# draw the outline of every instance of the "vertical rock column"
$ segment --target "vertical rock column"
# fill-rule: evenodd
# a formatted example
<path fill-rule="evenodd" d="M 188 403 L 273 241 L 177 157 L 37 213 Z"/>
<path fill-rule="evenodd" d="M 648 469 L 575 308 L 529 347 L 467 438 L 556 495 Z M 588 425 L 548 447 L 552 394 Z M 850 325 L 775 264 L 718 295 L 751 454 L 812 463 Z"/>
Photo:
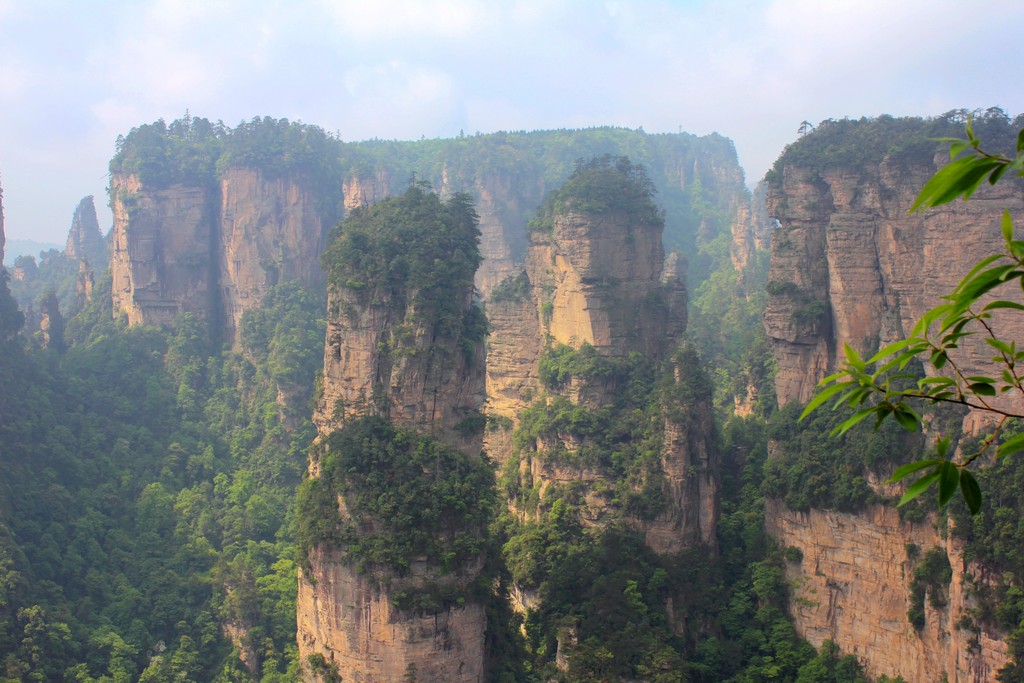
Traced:
<path fill-rule="evenodd" d="M 475 216 L 463 195 L 444 203 L 415 185 L 406 194 L 354 212 L 325 257 L 330 283 L 323 389 L 314 417 L 320 436 L 310 463 L 310 486 L 322 485 L 331 478 L 330 461 L 347 455 L 337 451 L 337 435 L 348 434 L 373 420 L 419 439 L 418 445 L 435 444 L 458 455 L 412 474 L 458 486 L 466 483 L 461 472 L 442 471 L 446 462 L 460 461 L 469 477 L 485 472 L 489 482 L 464 495 L 465 511 L 452 511 L 442 526 L 421 530 L 455 549 L 455 539 L 477 538 L 482 549 L 486 530 L 481 509 L 493 496 L 493 477 L 480 458 L 483 427 L 483 337 L 487 326 L 473 299 L 473 274 L 479 262 Z M 360 556 L 355 544 L 367 545 L 374 534 L 397 533 L 398 520 L 360 513 L 359 483 L 347 478 L 327 497 L 335 528 L 348 530 L 348 536 L 331 532 L 308 548 L 306 565 L 299 578 L 298 645 L 308 681 L 327 681 L 335 673 L 348 683 L 418 680 L 474 683 L 483 680 L 485 610 L 480 591 L 483 552 L 439 559 L 428 550 L 398 559 L 402 567 Z M 395 474 L 394 487 L 404 487 L 406 474 Z M 332 522 L 304 519 L 300 525 Z M 425 605 L 422 596 L 440 596 Z M 409 595 L 421 600 L 410 607 Z"/>

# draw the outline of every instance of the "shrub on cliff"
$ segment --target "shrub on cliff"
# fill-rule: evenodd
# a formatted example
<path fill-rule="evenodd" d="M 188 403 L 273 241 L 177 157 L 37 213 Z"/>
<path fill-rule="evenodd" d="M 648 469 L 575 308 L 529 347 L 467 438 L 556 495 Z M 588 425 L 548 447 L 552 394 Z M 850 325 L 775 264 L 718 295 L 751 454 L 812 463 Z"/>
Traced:
<path fill-rule="evenodd" d="M 636 220 L 652 224 L 664 224 L 664 215 L 653 200 L 656 190 L 643 165 L 631 162 L 628 157 L 604 154 L 587 161 L 579 160 L 574 172 L 559 190 L 548 195 L 534 218 L 527 226 L 530 231 L 550 232 L 553 228 L 555 215 L 576 212 L 593 215 L 614 212 L 621 212 L 629 215 Z"/>
<path fill-rule="evenodd" d="M 350 422 L 330 435 L 320 446 L 320 477 L 307 480 L 299 491 L 297 542 L 304 555 L 323 542 L 335 543 L 350 564 L 362 568 L 384 566 L 404 575 L 414 560 L 425 559 L 445 573 L 454 571 L 479 558 L 484 550 L 486 530 L 494 510 L 495 492 L 493 471 L 482 459 L 469 457 L 429 436 L 394 427 L 381 417 L 371 416 Z M 338 495 L 344 497 L 347 516 L 343 519 L 338 513 Z"/>
<path fill-rule="evenodd" d="M 386 302 L 400 311 L 409 305 L 424 323 L 429 323 L 442 338 L 452 339 L 464 334 L 481 340 L 486 329 L 475 314 L 467 318 L 458 294 L 473 286 L 474 275 L 480 263 L 478 219 L 469 196 L 460 192 L 444 202 L 425 183 L 413 182 L 404 194 L 386 199 L 371 206 L 357 209 L 335 230 L 333 242 L 323 253 L 322 262 L 332 288 L 352 292 L 363 306 Z"/>

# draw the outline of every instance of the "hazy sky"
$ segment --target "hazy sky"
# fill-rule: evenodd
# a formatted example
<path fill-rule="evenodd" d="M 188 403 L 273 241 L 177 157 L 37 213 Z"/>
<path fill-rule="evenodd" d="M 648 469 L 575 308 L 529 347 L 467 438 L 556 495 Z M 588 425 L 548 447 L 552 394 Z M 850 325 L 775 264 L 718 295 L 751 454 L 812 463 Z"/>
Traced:
<path fill-rule="evenodd" d="M 107 165 L 117 135 L 161 117 L 169 121 L 186 112 L 233 125 L 261 114 L 319 125 L 344 139 L 450 137 L 466 132 L 617 125 L 657 132 L 720 133 L 734 140 L 749 182 L 761 177 L 803 121 L 870 115 L 937 115 L 954 108 L 1003 107 L 1011 116 L 1024 111 L 1024 60 L 1019 47 L 1024 8 L 1022 0 L 765 0 L 732 1 L 694 0 L 245 0 L 0 0 L 0 169 L 8 237 L 64 242 L 73 210 L 83 195 L 95 194 L 104 231 L 111 225 L 105 194 Z"/>

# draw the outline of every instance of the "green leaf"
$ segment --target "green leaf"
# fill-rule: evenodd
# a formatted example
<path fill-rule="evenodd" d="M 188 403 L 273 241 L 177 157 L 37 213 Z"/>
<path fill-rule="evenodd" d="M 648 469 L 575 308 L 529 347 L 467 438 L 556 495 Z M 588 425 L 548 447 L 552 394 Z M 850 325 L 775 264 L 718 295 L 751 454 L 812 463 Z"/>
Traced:
<path fill-rule="evenodd" d="M 895 354 L 915 342 L 914 338 L 909 338 L 888 345 L 881 349 L 866 362 L 869 364 L 873 364 L 878 362 L 882 359 L 894 354 Z"/>
<path fill-rule="evenodd" d="M 919 496 L 938 480 L 940 473 L 938 470 L 925 475 L 910 486 L 899 501 L 898 506 L 903 505 Z"/>
<path fill-rule="evenodd" d="M 898 424 L 907 431 L 912 432 L 917 432 L 919 425 L 919 418 L 906 406 L 899 406 L 893 411 L 893 415 Z"/>
<path fill-rule="evenodd" d="M 873 413 L 878 412 L 878 406 L 870 408 L 862 409 L 833 429 L 831 433 L 832 436 L 840 436 L 846 433 L 847 431 Z"/>
<path fill-rule="evenodd" d="M 851 367 L 859 371 L 864 372 L 866 365 L 857 351 L 850 346 L 849 344 L 844 342 L 844 351 L 847 362 Z"/>
<path fill-rule="evenodd" d="M 940 170 L 925 184 L 909 212 L 914 212 L 921 208 L 938 206 L 949 202 L 961 196 L 968 199 L 989 174 L 1009 162 L 982 156 L 966 156 L 952 162 Z"/>
<path fill-rule="evenodd" d="M 980 487 L 976 479 L 967 468 L 962 468 L 960 474 L 960 478 L 959 482 L 962 495 L 972 515 L 976 514 L 981 510 L 982 496 Z"/>
<path fill-rule="evenodd" d="M 1024 434 L 1018 434 L 1001 443 L 997 451 L 997 458 L 1001 458 L 1007 455 L 1018 452 L 1024 451 Z"/>
<path fill-rule="evenodd" d="M 968 384 L 967 389 L 978 396 L 996 396 L 997 394 L 995 387 L 990 384 L 982 383 L 974 383 Z"/>
<path fill-rule="evenodd" d="M 983 308 L 983 312 L 999 309 L 1011 309 L 1024 311 L 1024 305 L 1016 302 L 1003 300 L 998 300 L 989 303 Z"/>
<path fill-rule="evenodd" d="M 801 421 L 823 403 L 836 394 L 848 387 L 846 382 L 841 384 L 835 384 L 819 392 L 807 405 L 797 420 Z"/>
<path fill-rule="evenodd" d="M 889 484 L 898 482 L 915 472 L 928 468 L 934 467 L 944 462 L 944 460 L 932 459 L 926 459 L 906 464 L 896 469 L 890 477 L 885 483 Z"/>
<path fill-rule="evenodd" d="M 944 376 L 936 376 L 932 377 L 927 377 L 923 378 L 918 381 L 918 386 L 922 388 L 928 385 L 948 386 L 955 384 L 955 380 L 952 378 Z"/>
<path fill-rule="evenodd" d="M 938 501 L 939 507 L 945 506 L 956 492 L 960 480 L 959 469 L 953 462 L 945 461 L 937 468 L 940 476 L 939 480 Z"/>
<path fill-rule="evenodd" d="M 1004 209 L 1004 210 L 1001 222 L 1001 231 L 1005 241 L 1009 243 L 1013 240 L 1013 225 L 1012 218 L 1008 209 Z M 1024 129 L 1022 129 L 1021 133 L 1024 133 Z"/>

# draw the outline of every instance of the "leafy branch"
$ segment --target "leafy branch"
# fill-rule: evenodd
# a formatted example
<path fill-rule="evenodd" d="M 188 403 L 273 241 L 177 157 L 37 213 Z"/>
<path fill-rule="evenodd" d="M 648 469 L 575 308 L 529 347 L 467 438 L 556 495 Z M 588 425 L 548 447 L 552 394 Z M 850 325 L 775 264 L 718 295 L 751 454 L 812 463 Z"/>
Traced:
<path fill-rule="evenodd" d="M 958 404 L 999 418 L 995 428 L 976 449 L 954 461 L 947 437 L 937 440 L 936 457 L 913 462 L 897 469 L 886 483 L 899 482 L 913 474 L 921 474 L 908 488 L 899 504 L 904 505 L 937 484 L 939 507 L 946 505 L 959 489 L 972 514 L 979 512 L 983 495 L 968 466 L 991 449 L 1006 426 L 1024 416 L 1018 409 L 1008 409 L 990 399 L 1009 394 L 1024 398 L 1021 367 L 1024 362 L 1024 350 L 1018 350 L 1016 341 L 1001 339 L 990 325 L 993 311 L 1024 311 L 1024 304 L 1005 298 L 982 302 L 990 293 L 1015 283 L 1024 291 L 1024 240 L 1014 240 L 1014 226 L 1009 211 L 1004 211 L 1001 225 L 1003 250 L 980 260 L 941 303 L 924 314 L 907 338 L 885 347 L 864 361 L 855 349 L 845 345 L 845 363 L 839 371 L 820 380 L 818 392 L 802 413 L 801 420 L 826 402 L 833 401 L 833 409 L 845 404 L 856 411 L 832 432 L 838 436 L 873 415 L 876 428 L 890 416 L 909 432 L 919 430 L 924 421 L 911 402 Z M 984 182 L 994 185 L 1008 173 L 1024 177 L 1024 128 L 1018 133 L 1014 158 L 984 151 L 969 119 L 966 127 L 967 139 L 940 138 L 950 145 L 951 162 L 935 174 L 922 189 L 910 211 L 916 212 L 962 198 L 967 201 Z M 951 353 L 969 336 L 978 336 L 995 351 L 989 374 L 967 374 Z M 927 358 L 939 374 L 918 379 L 906 369 L 912 360 Z M 996 448 L 996 458 L 1024 450 L 1024 433 L 1006 439 Z"/>

